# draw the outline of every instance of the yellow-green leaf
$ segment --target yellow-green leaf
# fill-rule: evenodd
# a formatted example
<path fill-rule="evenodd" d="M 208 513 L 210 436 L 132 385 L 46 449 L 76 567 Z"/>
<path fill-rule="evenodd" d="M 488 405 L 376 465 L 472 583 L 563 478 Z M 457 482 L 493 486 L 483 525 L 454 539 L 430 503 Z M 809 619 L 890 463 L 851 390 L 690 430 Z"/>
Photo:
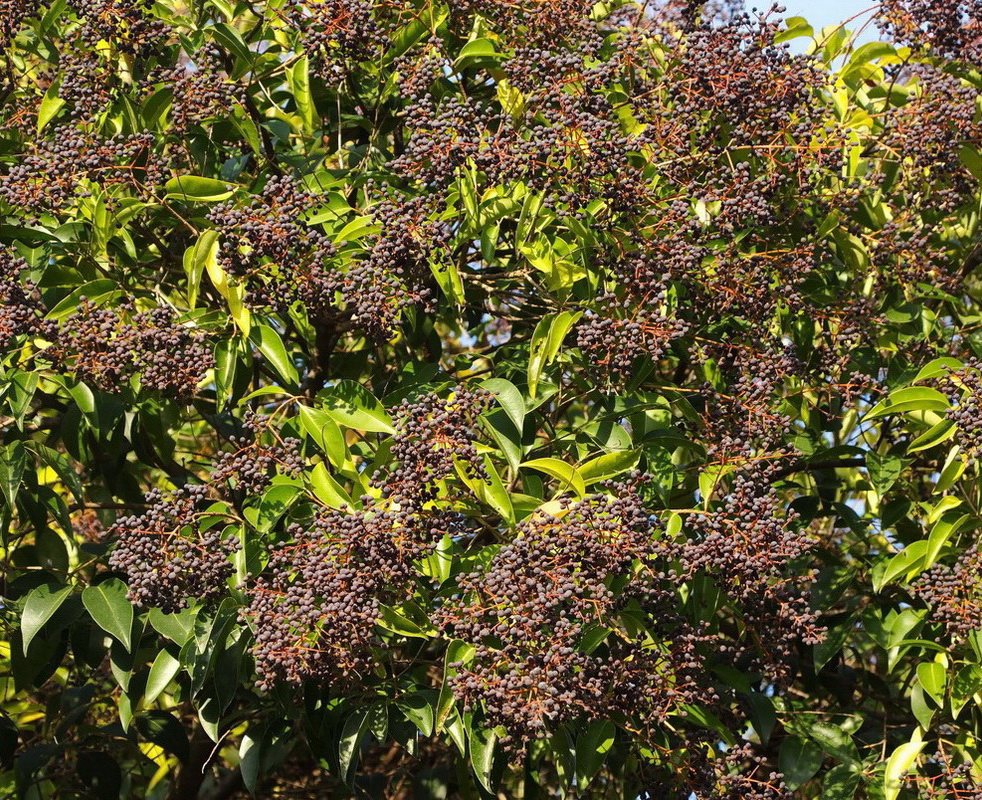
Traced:
<path fill-rule="evenodd" d="M 300 405 L 299 412 L 302 427 L 334 465 L 339 467 L 343 465 L 347 458 L 347 450 L 343 433 L 334 418 L 325 411 Z"/>
<path fill-rule="evenodd" d="M 873 407 L 864 418 L 869 420 L 884 416 L 915 411 L 947 411 L 951 406 L 945 395 L 934 389 L 926 387 L 909 387 L 892 393 Z"/>
<path fill-rule="evenodd" d="M 640 450 L 625 450 L 599 456 L 579 466 L 578 470 L 586 485 L 604 481 L 630 470 L 637 464 L 640 457 Z"/>
<path fill-rule="evenodd" d="M 887 762 L 884 774 L 883 785 L 884 800 L 897 800 L 906 775 L 911 769 L 926 743 L 922 742 L 908 742 L 897 748 L 891 755 Z"/>
<path fill-rule="evenodd" d="M 520 467 L 533 469 L 543 472 L 557 479 L 560 483 L 560 491 L 573 490 L 582 497 L 586 495 L 586 485 L 582 476 L 576 468 L 556 458 L 541 458 L 524 462 Z"/>

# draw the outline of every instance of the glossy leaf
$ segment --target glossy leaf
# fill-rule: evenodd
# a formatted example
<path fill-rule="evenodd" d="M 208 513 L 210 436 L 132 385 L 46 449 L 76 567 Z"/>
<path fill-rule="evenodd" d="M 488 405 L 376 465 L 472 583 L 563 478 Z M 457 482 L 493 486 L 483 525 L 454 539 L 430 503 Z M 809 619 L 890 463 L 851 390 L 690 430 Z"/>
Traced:
<path fill-rule="evenodd" d="M 25 654 L 35 636 L 39 633 L 72 593 L 72 588 L 67 586 L 53 591 L 49 585 L 42 585 L 31 591 L 27 597 L 21 619 L 22 648 Z"/>
<path fill-rule="evenodd" d="M 122 644 L 128 652 L 133 648 L 131 635 L 134 618 L 134 609 L 127 597 L 127 586 L 117 579 L 110 579 L 97 585 L 87 587 L 82 593 L 82 602 L 96 624 Z"/>

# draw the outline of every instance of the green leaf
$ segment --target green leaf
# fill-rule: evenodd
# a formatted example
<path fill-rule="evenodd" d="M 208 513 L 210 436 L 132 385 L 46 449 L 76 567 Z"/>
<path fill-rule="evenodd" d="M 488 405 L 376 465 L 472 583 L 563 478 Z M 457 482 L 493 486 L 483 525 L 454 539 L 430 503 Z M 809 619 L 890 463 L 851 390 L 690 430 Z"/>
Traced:
<path fill-rule="evenodd" d="M 242 285 L 231 283 L 227 275 L 219 263 L 217 257 L 219 245 L 217 235 L 210 231 L 205 231 L 200 238 L 200 246 L 196 243 L 197 252 L 193 252 L 191 257 L 194 261 L 203 263 L 205 269 L 212 283 L 221 296 L 225 299 L 228 305 L 230 315 L 244 335 L 248 336 L 251 328 L 251 316 L 244 304 L 245 291 Z M 196 269 L 196 263 L 191 269 Z"/>
<path fill-rule="evenodd" d="M 497 402 L 515 425 L 516 430 L 520 432 L 523 430 L 526 411 L 525 404 L 520 391 L 509 381 L 497 378 L 493 378 L 483 381 L 480 385 L 494 394 Z"/>
<path fill-rule="evenodd" d="M 324 411 L 300 405 L 299 412 L 302 427 L 336 467 L 341 467 L 348 458 L 348 454 L 343 433 L 337 423 L 331 415 Z"/>
<path fill-rule="evenodd" d="M 503 409 L 496 409 L 482 416 L 483 425 L 487 428 L 512 469 L 519 468 L 524 451 L 521 432 L 515 428 L 514 423 Z"/>
<path fill-rule="evenodd" d="M 256 525 L 259 530 L 264 533 L 271 531 L 286 512 L 298 498 L 301 493 L 301 488 L 293 484 L 276 484 L 267 489 L 260 500 L 259 509 Z"/>
<path fill-rule="evenodd" d="M 237 59 L 245 63 L 236 67 L 236 75 L 241 74 L 252 65 L 256 54 L 252 52 L 240 34 L 235 29 L 224 23 L 217 23 L 211 29 L 216 40 Z"/>
<path fill-rule="evenodd" d="M 884 800 L 897 800 L 904 783 L 904 778 L 911 769 L 926 743 L 922 742 L 908 742 L 897 748 L 891 755 L 887 761 L 883 781 Z"/>
<path fill-rule="evenodd" d="M 79 476 L 70 460 L 62 453 L 52 448 L 41 445 L 35 444 L 31 447 L 45 464 L 57 474 L 76 502 L 80 504 L 84 502 L 83 491 Z"/>
<path fill-rule="evenodd" d="M 566 725 L 559 727 L 553 734 L 549 743 L 549 747 L 555 766 L 561 787 L 567 789 L 573 785 L 576 775 L 575 744 Z"/>
<path fill-rule="evenodd" d="M 451 536 L 445 534 L 435 548 L 431 549 L 429 553 L 421 562 L 423 574 L 435 581 L 439 585 L 445 583 L 451 576 L 454 559 L 456 544 Z"/>
<path fill-rule="evenodd" d="M 917 677 L 920 684 L 924 689 L 939 705 L 943 703 L 943 699 L 947 676 L 946 670 L 942 664 L 935 662 L 919 664 L 917 668 Z"/>
<path fill-rule="evenodd" d="M 340 509 L 352 508 L 353 504 L 351 499 L 344 490 L 330 474 L 325 464 L 321 462 L 316 464 L 309 474 L 311 488 L 318 499 L 331 508 Z"/>
<path fill-rule="evenodd" d="M 159 633 L 174 642 L 179 646 L 183 646 L 188 640 L 193 632 L 196 613 L 195 609 L 184 609 L 175 613 L 166 614 L 158 609 L 152 608 L 147 616 L 151 626 Z"/>
<path fill-rule="evenodd" d="M 46 92 L 42 100 L 38 112 L 36 133 L 40 134 L 47 125 L 60 111 L 65 106 L 65 101 L 58 96 L 60 80 L 50 86 Z"/>
<path fill-rule="evenodd" d="M 468 42 L 462 47 L 457 56 L 456 62 L 460 62 L 467 59 L 490 58 L 507 58 L 505 54 L 497 52 L 493 42 L 485 38 L 479 38 Z"/>
<path fill-rule="evenodd" d="M 544 368 L 556 357 L 569 330 L 582 315 L 582 312 L 572 312 L 566 311 L 545 316 L 537 325 L 532 335 L 527 372 L 528 376 L 529 393 L 534 397 Z"/>
<path fill-rule="evenodd" d="M 144 696 L 144 705 L 151 705 L 174 679 L 180 670 L 181 666 L 180 661 L 169 653 L 166 649 L 162 649 L 157 655 L 150 669 Z"/>
<path fill-rule="evenodd" d="M 261 770 L 261 758 L 262 744 L 261 739 L 255 735 L 254 730 L 250 727 L 241 740 L 238 752 L 243 783 L 250 794 L 255 795 Z"/>
<path fill-rule="evenodd" d="M 465 665 L 471 661 L 476 651 L 475 645 L 458 640 L 454 640 L 448 645 L 445 655 L 444 662 L 443 679 L 437 705 L 437 712 L 434 729 L 438 732 L 442 731 L 449 715 L 454 706 L 455 698 L 451 685 L 451 678 L 457 674 L 458 669 L 450 665 L 460 663 Z"/>
<path fill-rule="evenodd" d="M 924 558 L 924 568 L 929 569 L 937 560 L 942 550 L 951 538 L 971 521 L 972 517 L 967 514 L 959 516 L 952 514 L 945 514 L 935 524 L 932 528 L 928 538 L 928 542 Z"/>
<path fill-rule="evenodd" d="M 492 776 L 497 747 L 498 736 L 496 732 L 477 725 L 477 727 L 471 727 L 468 738 L 470 764 L 479 783 L 487 792 L 493 792 Z"/>
<path fill-rule="evenodd" d="M 339 750 L 340 777 L 345 784 L 351 785 L 354 778 L 354 774 L 358 761 L 361 743 L 368 730 L 370 717 L 368 708 L 362 708 L 356 710 L 346 719 L 340 735 Z"/>
<path fill-rule="evenodd" d="M 930 725 L 935 713 L 935 708 L 927 701 L 925 692 L 920 685 L 916 684 L 911 688 L 910 699 L 911 709 L 920 726 L 926 730 L 929 729 Z"/>
<path fill-rule="evenodd" d="M 9 508 L 13 508 L 28 464 L 28 455 L 21 441 L 15 441 L 0 450 L 0 489 Z"/>
<path fill-rule="evenodd" d="M 464 286 L 458 268 L 452 259 L 447 258 L 443 259 L 428 259 L 431 272 L 444 295 L 453 303 L 458 306 L 464 305 L 465 299 Z"/>
<path fill-rule="evenodd" d="M 189 754 L 189 743 L 184 725 L 174 716 L 168 712 L 157 710 L 143 713 L 134 720 L 136 729 L 149 741 L 176 756 L 183 762 L 187 761 Z"/>
<path fill-rule="evenodd" d="M 385 63 L 402 55 L 424 38 L 428 36 L 444 22 L 449 14 L 444 6 L 439 12 L 431 8 L 425 16 L 425 20 L 419 17 L 414 17 L 405 25 L 396 29 L 392 35 L 392 43 L 385 58 Z"/>
<path fill-rule="evenodd" d="M 356 241 L 365 236 L 377 233 L 381 230 L 381 226 L 374 223 L 371 216 L 365 215 L 357 218 L 346 224 L 334 237 L 334 243 L 337 244 Z"/>
<path fill-rule="evenodd" d="M 164 187 L 167 199 L 178 199 L 188 202 L 216 202 L 228 199 L 235 192 L 228 183 L 217 179 L 186 175 L 173 178 L 166 183 Z"/>
<path fill-rule="evenodd" d="M 968 466 L 966 458 L 962 454 L 959 445 L 954 445 L 947 455 L 935 488 L 933 492 L 938 493 L 946 491 L 960 479 Z"/>
<path fill-rule="evenodd" d="M 825 773 L 822 786 L 821 800 L 852 800 L 862 779 L 862 773 L 847 765 L 838 765 Z"/>
<path fill-rule="evenodd" d="M 857 748 L 851 737 L 842 726 L 823 722 L 809 722 L 804 727 L 807 735 L 823 748 L 824 752 L 844 763 L 858 768 L 860 764 L 860 756 Z"/>
<path fill-rule="evenodd" d="M 734 468 L 732 465 L 722 464 L 714 464 L 701 471 L 698 478 L 698 485 L 704 508 L 708 509 L 710 504 L 714 497 L 715 489 L 720 480 L 727 474 L 732 472 Z"/>
<path fill-rule="evenodd" d="M 45 584 L 34 589 L 27 596 L 21 619 L 21 631 L 23 642 L 23 653 L 27 654 L 30 643 L 57 611 L 72 592 L 72 588 L 68 586 L 53 591 L 50 585 Z"/>
<path fill-rule="evenodd" d="M 854 66 L 885 58 L 897 59 L 897 53 L 894 45 L 886 42 L 869 42 L 855 49 L 849 59 L 849 66 Z"/>
<path fill-rule="evenodd" d="M 94 586 L 87 587 L 82 594 L 82 601 L 86 609 L 99 627 L 119 641 L 130 652 L 132 648 L 131 636 L 134 618 L 134 609 L 127 597 L 127 587 L 122 581 L 113 578 Z"/>
<path fill-rule="evenodd" d="M 774 36 L 774 43 L 779 44 L 796 38 L 809 37 L 814 36 L 814 28 L 802 17 L 789 17 L 784 22 L 786 29 L 777 32 Z"/>
<path fill-rule="evenodd" d="M 783 774 L 785 784 L 793 791 L 811 779 L 818 771 L 824 759 L 824 751 L 812 741 L 795 736 L 791 736 L 782 743 L 779 753 L 778 764 L 779 770 Z"/>
<path fill-rule="evenodd" d="M 847 623 L 831 627 L 827 632 L 823 640 L 813 647 L 813 660 L 816 671 L 820 671 L 840 650 L 853 629 L 853 623 L 851 618 Z"/>
<path fill-rule="evenodd" d="M 911 442 L 907 449 L 907 453 L 910 454 L 934 447 L 946 441 L 957 433 L 957 426 L 955 422 L 948 419 L 944 419 L 919 436 Z"/>
<path fill-rule="evenodd" d="M 345 380 L 340 382 L 335 386 L 318 393 L 318 399 L 335 421 L 346 427 L 367 432 L 396 433 L 391 418 L 378 400 L 367 389 L 352 381 Z"/>
<path fill-rule="evenodd" d="M 404 696 L 397 701 L 397 706 L 418 729 L 425 738 L 432 735 L 435 723 L 435 703 L 438 697 L 437 693 L 428 691 L 425 695 L 421 692 Z"/>
<path fill-rule="evenodd" d="M 967 664 L 959 670 L 951 686 L 951 704 L 953 717 L 957 718 L 966 704 L 982 689 L 982 667 L 975 664 Z"/>
<path fill-rule="evenodd" d="M 920 540 L 912 543 L 886 561 L 878 572 L 874 573 L 873 580 L 874 591 L 879 593 L 884 586 L 892 582 L 899 576 L 914 572 L 922 567 L 929 543 L 925 540 Z"/>
<path fill-rule="evenodd" d="M 514 508 L 509 494 L 491 460 L 485 454 L 483 461 L 488 479 L 487 481 L 473 474 L 469 465 L 455 458 L 454 465 L 456 471 L 461 480 L 472 490 L 479 501 L 494 508 L 509 525 L 513 525 L 515 521 Z"/>
<path fill-rule="evenodd" d="M 311 136 L 320 127 L 320 121 L 311 92 L 309 72 L 309 65 L 307 56 L 302 56 L 286 69 L 287 79 L 297 107 L 297 111 L 303 123 L 304 131 Z"/>
<path fill-rule="evenodd" d="M 630 470 L 636 466 L 640 457 L 640 450 L 625 450 L 603 455 L 586 462 L 577 468 L 586 485 L 607 480 Z"/>
<path fill-rule="evenodd" d="M 115 293 L 118 289 L 116 282 L 109 279 L 97 279 L 77 287 L 50 310 L 45 318 L 52 320 L 60 320 L 76 312 L 82 297 L 94 303 Z"/>
<path fill-rule="evenodd" d="M 585 481 L 576 468 L 556 458 L 541 458 L 524 462 L 520 467 L 532 469 L 545 473 L 557 479 L 560 483 L 559 491 L 563 492 L 572 489 L 581 497 L 586 495 Z"/>
<path fill-rule="evenodd" d="M 946 411 L 950 409 L 950 404 L 946 396 L 937 390 L 925 387 L 909 387 L 892 393 L 886 398 L 875 405 L 865 416 L 866 421 L 889 415 L 917 411 Z"/>
<path fill-rule="evenodd" d="M 928 380 L 949 376 L 952 372 L 956 372 L 964 368 L 963 362 L 950 357 L 941 357 L 930 362 L 922 368 L 911 382 L 913 384 Z"/>
<path fill-rule="evenodd" d="M 382 612 L 374 623 L 380 627 L 403 636 L 407 636 L 412 639 L 428 639 L 433 637 L 434 629 L 426 623 L 422 625 L 414 621 L 391 606 L 382 606 Z"/>
<path fill-rule="evenodd" d="M 594 720 L 587 725 L 577 738 L 575 747 L 576 757 L 576 778 L 578 787 L 585 788 L 598 773 L 614 743 L 616 731 L 614 724 L 608 720 Z"/>
<path fill-rule="evenodd" d="M 883 496 L 902 474 L 904 463 L 899 457 L 888 454 L 881 454 L 871 451 L 866 454 L 866 463 L 871 482 L 879 495 Z"/>
<path fill-rule="evenodd" d="M 244 734 L 239 749 L 240 764 L 243 782 L 250 794 L 256 795 L 260 779 L 283 760 L 290 752 L 296 740 L 289 732 L 280 726 L 272 723 L 267 723 L 252 727 Z"/>
<path fill-rule="evenodd" d="M 288 387 L 294 388 L 298 386 L 299 379 L 296 367 L 288 354 L 282 339 L 274 329 L 266 325 L 257 324 L 252 327 L 249 337 L 276 372 Z"/>
<path fill-rule="evenodd" d="M 204 230 L 192 246 L 185 251 L 183 259 L 183 265 L 188 281 L 188 297 L 189 305 L 192 310 L 195 308 L 200 287 L 200 282 L 209 262 L 214 262 L 217 266 L 217 255 L 219 243 L 217 230 Z"/>

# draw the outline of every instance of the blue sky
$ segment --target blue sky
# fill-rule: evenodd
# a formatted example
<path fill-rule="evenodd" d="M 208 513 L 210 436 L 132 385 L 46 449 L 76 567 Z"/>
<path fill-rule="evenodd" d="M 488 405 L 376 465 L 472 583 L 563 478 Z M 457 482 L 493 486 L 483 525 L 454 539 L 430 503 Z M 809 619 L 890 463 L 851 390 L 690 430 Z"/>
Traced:
<path fill-rule="evenodd" d="M 786 16 L 803 16 L 812 24 L 816 31 L 827 25 L 840 23 L 858 13 L 873 9 L 877 0 L 782 0 L 787 9 Z M 772 0 L 746 0 L 747 7 L 766 8 L 771 5 Z M 876 38 L 875 28 L 868 26 L 866 38 Z M 849 26 L 854 29 L 870 15 L 865 15 L 862 20 L 853 23 Z"/>

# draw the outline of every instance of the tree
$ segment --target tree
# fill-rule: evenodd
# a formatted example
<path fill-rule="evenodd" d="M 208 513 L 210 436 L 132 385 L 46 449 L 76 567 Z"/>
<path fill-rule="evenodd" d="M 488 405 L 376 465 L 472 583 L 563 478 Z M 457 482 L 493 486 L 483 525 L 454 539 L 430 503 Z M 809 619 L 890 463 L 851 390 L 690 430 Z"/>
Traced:
<path fill-rule="evenodd" d="M 159 0 L 0 0 L 3 87 L 0 138 L 0 554 L 2 558 L 0 794 L 29 798 L 383 797 L 388 798 L 976 798 L 982 708 L 982 510 L 977 458 L 982 436 L 980 265 L 982 4 L 884 0 L 876 18 L 883 41 L 858 46 L 843 26 L 814 32 L 803 19 L 692 3 L 429 0 Z"/>

